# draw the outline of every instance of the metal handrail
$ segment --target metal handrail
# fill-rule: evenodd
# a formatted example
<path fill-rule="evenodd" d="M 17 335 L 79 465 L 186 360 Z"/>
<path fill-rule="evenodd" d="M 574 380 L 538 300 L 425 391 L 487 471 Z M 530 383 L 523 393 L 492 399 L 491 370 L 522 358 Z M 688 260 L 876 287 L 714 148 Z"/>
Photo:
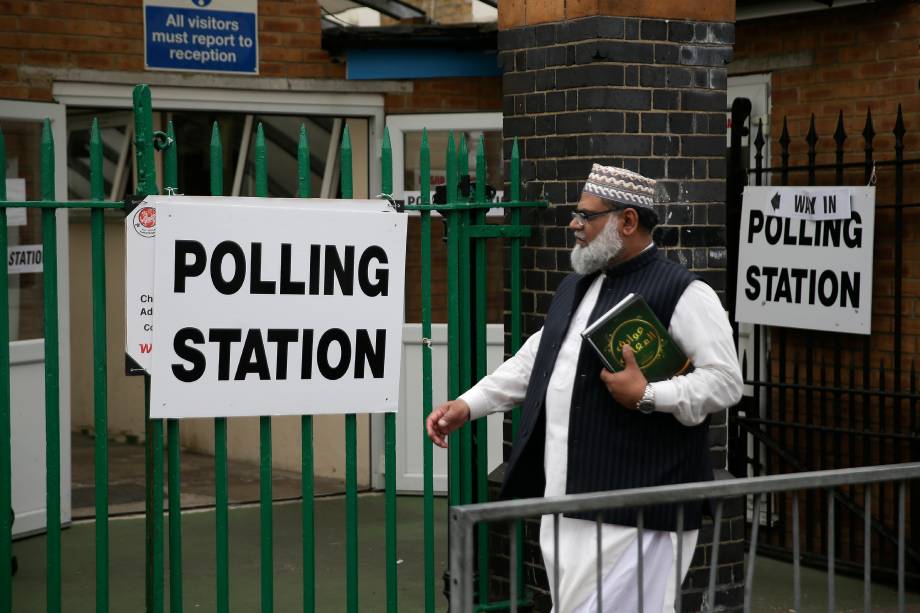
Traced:
<path fill-rule="evenodd" d="M 813 489 L 827 489 L 840 486 L 899 481 L 899 552 L 898 569 L 899 611 L 904 611 L 904 579 L 905 521 L 904 512 L 905 480 L 920 479 L 920 462 L 906 463 L 723 480 L 541 498 L 534 498 L 456 506 L 450 509 L 450 537 L 453 545 L 450 556 L 451 594 L 451 611 L 473 611 L 472 556 L 474 527 L 481 522 L 505 521 L 543 515 L 594 512 L 621 508 L 716 499 L 716 514 L 721 515 L 723 499 L 743 495 L 757 495 L 759 500 L 767 493 Z M 749 610 L 752 573 L 748 573 L 745 589 L 745 610 Z M 833 560 L 829 560 L 829 585 L 833 586 Z M 751 536 L 751 561 L 756 550 L 756 535 Z M 833 523 L 832 505 L 827 519 Z M 682 539 L 682 530 L 678 530 L 678 540 Z M 713 572 L 718 562 L 712 561 Z M 713 595 L 710 584 L 710 604 Z"/>

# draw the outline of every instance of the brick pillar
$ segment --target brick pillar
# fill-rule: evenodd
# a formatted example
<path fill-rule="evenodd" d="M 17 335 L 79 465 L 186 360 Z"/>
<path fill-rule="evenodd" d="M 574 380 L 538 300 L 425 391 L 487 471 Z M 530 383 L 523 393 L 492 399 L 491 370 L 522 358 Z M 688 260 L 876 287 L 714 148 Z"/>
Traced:
<path fill-rule="evenodd" d="M 593 162 L 621 166 L 661 181 L 669 201 L 658 206 L 660 222 L 653 239 L 671 257 L 695 271 L 724 298 L 725 277 L 726 65 L 731 59 L 734 40 L 734 2 L 730 0 L 696 3 L 673 0 L 549 0 L 542 2 L 503 0 L 499 7 L 499 60 L 502 67 L 505 157 L 510 157 L 512 138 L 518 139 L 522 156 L 522 177 L 526 199 L 545 199 L 555 205 L 543 212 L 527 214 L 535 232 L 524 252 L 524 332 L 529 335 L 540 327 L 558 282 L 570 271 L 569 252 L 575 242 L 565 226 Z M 720 555 L 719 592 L 715 603 L 727 611 L 741 605 L 743 518 L 740 502 L 726 507 Z M 686 611 L 699 610 L 708 581 L 711 522 L 701 532 L 693 567 L 684 585 Z M 528 545 L 526 575 L 531 589 L 539 595 L 537 611 L 546 606 L 546 577 L 541 574 L 538 544 L 532 540 Z M 715 466 L 725 468 L 727 431 L 724 414 L 713 415 L 711 436 Z"/>

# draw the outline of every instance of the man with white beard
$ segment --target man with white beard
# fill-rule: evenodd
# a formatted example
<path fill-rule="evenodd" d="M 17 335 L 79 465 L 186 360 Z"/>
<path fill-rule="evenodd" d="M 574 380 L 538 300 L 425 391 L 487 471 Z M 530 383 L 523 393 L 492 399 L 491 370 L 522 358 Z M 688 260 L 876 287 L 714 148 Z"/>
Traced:
<path fill-rule="evenodd" d="M 446 448 L 448 435 L 468 421 L 523 403 L 521 423 L 505 473 L 502 497 L 539 497 L 712 480 L 708 436 L 708 415 L 740 401 L 742 378 L 726 313 L 714 291 L 685 268 L 660 256 L 650 234 L 658 219 L 654 209 L 655 181 L 623 169 L 594 164 L 569 227 L 577 240 L 570 258 L 574 271 L 560 283 L 541 330 L 531 336 L 515 355 L 457 399 L 435 407 L 425 423 L 432 442 Z M 628 294 L 640 293 L 693 364 L 692 372 L 663 381 L 648 383 L 627 344 L 622 351 L 627 367 L 616 374 L 607 370 L 579 333 Z M 677 540 L 677 505 L 660 505 L 643 508 L 643 610 L 672 612 L 679 587 L 674 580 L 680 546 L 683 578 L 693 556 L 701 518 L 701 504 L 683 504 L 683 542 Z M 542 517 L 540 541 L 548 577 L 559 574 L 558 593 L 553 592 L 554 611 L 583 613 L 597 611 L 595 513 L 561 516 L 558 557 L 554 547 L 552 515 Z M 602 512 L 602 600 L 605 611 L 632 612 L 638 608 L 636 508 Z"/>

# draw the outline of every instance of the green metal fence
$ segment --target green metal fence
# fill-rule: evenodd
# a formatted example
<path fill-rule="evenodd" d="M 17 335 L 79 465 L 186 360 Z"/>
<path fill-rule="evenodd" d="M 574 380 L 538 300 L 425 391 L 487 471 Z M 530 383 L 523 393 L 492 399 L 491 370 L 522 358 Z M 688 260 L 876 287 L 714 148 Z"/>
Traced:
<path fill-rule="evenodd" d="M 91 218 L 92 263 L 93 373 L 95 442 L 96 612 L 109 612 L 110 568 L 106 378 L 105 209 L 122 209 L 123 203 L 103 200 L 102 145 L 98 124 L 93 123 L 90 142 L 91 200 L 78 202 L 57 201 L 54 191 L 54 145 L 47 119 L 41 141 L 41 200 L 24 202 L 6 202 L 5 183 L 0 181 L 0 208 L 41 208 L 44 263 L 45 388 L 47 525 L 47 612 L 61 612 L 61 540 L 60 511 L 60 452 L 56 214 L 57 209 L 89 209 Z M 520 202 L 520 156 L 515 142 L 510 163 L 510 201 L 501 203 L 509 212 L 507 224 L 486 224 L 486 167 L 483 141 L 479 141 L 474 193 L 462 193 L 460 178 L 469 174 L 465 138 L 455 148 L 453 136 L 448 140 L 446 204 L 405 207 L 420 212 L 423 338 L 431 339 L 431 216 L 434 211 L 445 217 L 448 231 L 448 316 L 449 396 L 455 397 L 486 373 L 486 240 L 505 239 L 510 245 L 511 352 L 521 345 L 521 247 L 531 228 L 521 224 L 521 209 L 546 204 Z M 145 377 L 147 494 L 146 499 L 146 609 L 155 613 L 163 612 L 168 568 L 170 613 L 183 611 L 182 543 L 180 493 L 180 421 L 165 419 L 168 442 L 168 560 L 164 559 L 164 511 L 163 506 L 164 420 L 149 419 L 149 377 Z M 10 516 L 2 510 L 11 507 L 10 381 L 8 270 L 0 265 L 0 611 L 14 611 L 10 562 L 12 549 Z M 179 193 L 176 139 L 171 122 L 165 134 L 153 130 L 151 92 L 142 84 L 134 90 L 135 135 L 138 197 L 159 193 L 155 155 L 162 155 L 164 193 Z M 449 501 L 451 505 L 487 501 L 486 422 L 465 426 L 449 450 Z M 229 575 L 227 419 L 214 418 L 216 515 L 215 550 L 217 612 L 230 611 Z M 260 420 L 260 571 L 261 611 L 273 611 L 272 419 L 263 416 Z M 348 613 L 359 612 L 357 462 L 357 414 L 345 415 L 346 481 L 346 594 L 342 597 Z M 316 610 L 316 538 L 314 524 L 313 417 L 301 417 L 302 443 L 303 611 Z M 385 415 L 386 610 L 391 613 L 399 610 L 397 564 L 396 436 L 395 413 Z M 434 508 L 432 446 L 420 421 L 416 429 L 423 442 L 425 603 L 403 603 L 404 610 L 434 611 L 437 605 L 434 542 L 435 521 Z M 503 602 L 488 603 L 488 539 L 484 528 L 478 534 L 479 610 L 501 610 Z M 218 124 L 214 123 L 210 148 L 210 191 L 215 197 L 223 194 L 223 155 Z M 297 151 L 299 198 L 311 196 L 308 138 L 301 125 Z M 268 197 L 265 137 L 260 124 L 255 139 L 255 195 Z M 352 151 L 347 126 L 341 139 L 341 198 L 352 198 Z M 424 342 L 422 412 L 426 416 L 432 409 L 432 349 Z M 421 202 L 430 202 L 430 148 L 423 132 L 421 152 Z M 392 152 L 386 131 L 381 152 L 382 192 L 392 192 Z M 7 248 L 7 219 L 0 214 L 0 254 Z M 0 168 L 5 168 L 5 144 L 0 130 Z M 517 410 L 511 419 L 517 432 Z"/>

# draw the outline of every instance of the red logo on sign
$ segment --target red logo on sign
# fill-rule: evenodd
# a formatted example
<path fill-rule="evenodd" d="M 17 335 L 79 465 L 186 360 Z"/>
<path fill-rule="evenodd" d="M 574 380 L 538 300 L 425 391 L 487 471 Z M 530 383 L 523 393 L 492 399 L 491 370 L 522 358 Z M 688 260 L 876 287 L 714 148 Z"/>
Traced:
<path fill-rule="evenodd" d="M 154 208 L 150 207 L 145 207 L 138 213 L 138 222 L 146 228 L 153 228 L 156 223 L 156 212 Z"/>
<path fill-rule="evenodd" d="M 145 238 L 149 238 L 154 236 L 156 231 L 156 207 L 146 206 L 136 210 L 132 220 L 132 224 L 137 234 Z"/>

